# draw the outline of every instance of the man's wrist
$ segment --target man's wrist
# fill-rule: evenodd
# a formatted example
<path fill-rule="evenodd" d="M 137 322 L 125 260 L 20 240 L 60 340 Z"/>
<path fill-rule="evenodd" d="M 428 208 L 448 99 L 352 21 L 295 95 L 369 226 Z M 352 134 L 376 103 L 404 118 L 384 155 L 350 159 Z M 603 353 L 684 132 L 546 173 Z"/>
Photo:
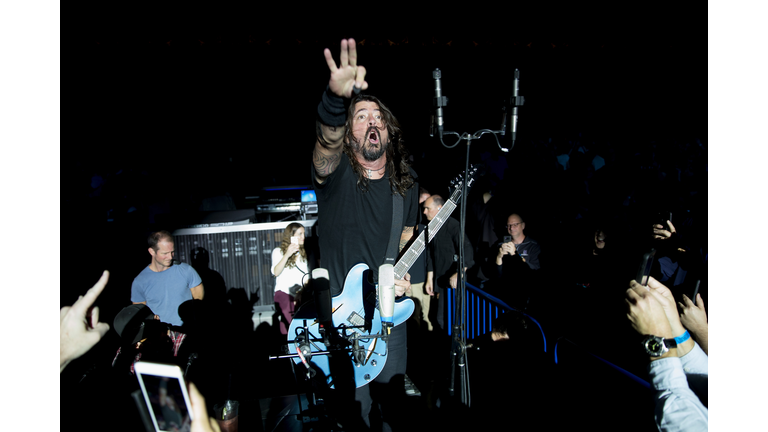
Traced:
<path fill-rule="evenodd" d="M 690 338 L 690 333 L 686 330 L 684 330 L 684 332 L 678 336 L 674 337 L 676 343 L 679 345 L 689 340 Z"/>
<path fill-rule="evenodd" d="M 671 357 L 678 357 L 678 349 L 676 348 L 669 348 L 667 352 L 658 357 L 650 356 L 649 355 L 650 361 L 653 361 Z"/>
<path fill-rule="evenodd" d="M 679 321 L 672 323 L 674 322 L 670 320 L 670 326 L 672 333 L 673 336 L 669 336 L 673 338 L 679 337 L 684 335 L 687 330 Z"/>
<path fill-rule="evenodd" d="M 328 86 L 323 93 L 317 111 L 319 120 L 322 124 L 330 126 L 343 126 L 346 122 L 346 109 L 344 99 L 332 92 L 329 86 Z"/>

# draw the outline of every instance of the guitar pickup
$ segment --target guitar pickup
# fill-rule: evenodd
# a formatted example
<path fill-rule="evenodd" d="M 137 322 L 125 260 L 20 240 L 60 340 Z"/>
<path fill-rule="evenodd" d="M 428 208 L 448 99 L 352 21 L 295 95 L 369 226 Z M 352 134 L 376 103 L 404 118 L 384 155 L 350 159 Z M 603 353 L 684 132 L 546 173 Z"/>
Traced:
<path fill-rule="evenodd" d="M 365 324 L 365 321 L 363 317 L 359 314 L 357 312 L 353 311 L 347 319 L 347 320 L 352 326 L 361 327 Z"/>

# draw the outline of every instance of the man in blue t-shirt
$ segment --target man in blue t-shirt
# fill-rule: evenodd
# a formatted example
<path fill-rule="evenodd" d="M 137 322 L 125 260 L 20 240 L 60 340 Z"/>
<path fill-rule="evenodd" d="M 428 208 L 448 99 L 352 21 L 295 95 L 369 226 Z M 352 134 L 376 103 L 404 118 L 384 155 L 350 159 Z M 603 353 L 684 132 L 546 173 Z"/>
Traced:
<path fill-rule="evenodd" d="M 167 231 L 157 231 L 148 237 L 149 252 L 152 258 L 151 263 L 134 279 L 131 290 L 131 301 L 135 304 L 145 304 L 152 310 L 161 321 L 176 326 L 182 326 L 182 321 L 178 313 L 179 305 L 187 300 L 196 299 L 203 300 L 204 290 L 201 278 L 191 266 L 185 263 L 173 264 L 174 252 L 174 241 L 172 235 Z"/>

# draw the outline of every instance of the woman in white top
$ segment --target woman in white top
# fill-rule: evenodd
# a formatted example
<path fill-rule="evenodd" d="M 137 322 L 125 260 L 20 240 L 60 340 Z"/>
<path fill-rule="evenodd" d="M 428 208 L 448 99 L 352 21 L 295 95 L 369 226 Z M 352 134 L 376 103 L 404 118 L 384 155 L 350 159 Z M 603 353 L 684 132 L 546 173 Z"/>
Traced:
<path fill-rule="evenodd" d="M 294 294 L 301 289 L 308 280 L 307 257 L 304 247 L 305 233 L 304 227 L 298 223 L 291 223 L 286 228 L 283 234 L 280 247 L 274 249 L 272 253 L 272 274 L 276 276 L 276 281 L 274 298 L 275 304 L 279 305 L 279 310 L 282 317 L 280 321 L 280 330 L 283 335 L 287 335 L 287 331 L 292 320 L 295 308 L 295 299 Z"/>

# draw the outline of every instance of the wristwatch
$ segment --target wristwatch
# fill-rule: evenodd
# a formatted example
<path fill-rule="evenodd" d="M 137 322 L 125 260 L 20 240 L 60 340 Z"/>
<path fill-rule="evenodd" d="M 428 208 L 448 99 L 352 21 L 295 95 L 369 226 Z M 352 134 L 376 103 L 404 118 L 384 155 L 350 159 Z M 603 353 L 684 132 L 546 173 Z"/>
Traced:
<path fill-rule="evenodd" d="M 677 348 L 677 342 L 675 338 L 666 339 L 658 336 L 650 335 L 646 335 L 642 342 L 643 346 L 648 354 L 653 357 L 660 357 L 669 351 L 669 348 Z"/>
<path fill-rule="evenodd" d="M 646 335 L 642 342 L 643 345 L 647 353 L 651 356 L 656 357 L 660 357 L 669 351 L 669 348 L 675 348 L 679 345 L 687 341 L 690 337 L 690 333 L 686 330 L 682 335 L 674 338 L 667 339 L 652 335 Z"/>

